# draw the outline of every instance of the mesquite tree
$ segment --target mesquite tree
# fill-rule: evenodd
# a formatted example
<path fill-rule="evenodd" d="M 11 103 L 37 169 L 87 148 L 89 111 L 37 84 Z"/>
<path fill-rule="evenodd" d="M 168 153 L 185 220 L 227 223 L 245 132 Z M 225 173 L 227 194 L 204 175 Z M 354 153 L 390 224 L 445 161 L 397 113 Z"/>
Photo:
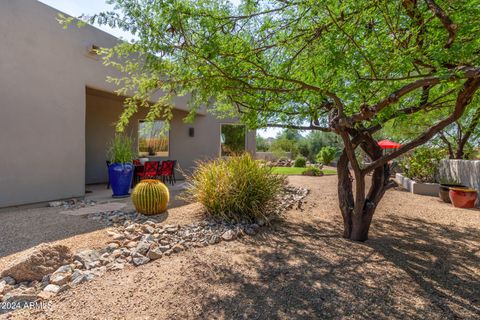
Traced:
<path fill-rule="evenodd" d="M 126 125 L 130 115 L 152 98 L 153 93 L 161 91 L 163 96 L 150 106 L 149 116 L 171 118 L 170 107 L 175 96 L 190 95 L 191 117 L 200 108 L 206 108 L 220 115 L 237 116 L 252 129 L 269 126 L 334 132 L 342 138 L 344 147 L 338 163 L 338 196 L 344 223 L 344 237 L 359 241 L 366 241 L 374 211 L 385 192 L 391 185 L 387 162 L 426 142 L 443 129 L 460 118 L 480 87 L 480 9 L 478 0 L 383 0 L 369 1 L 347 0 L 244 0 L 238 5 L 219 0 L 111 0 L 116 6 L 116 11 L 99 13 L 88 20 L 124 29 L 135 35 L 134 39 L 110 49 L 102 49 L 106 64 L 115 66 L 129 75 L 112 80 L 120 87 L 119 93 L 132 95 L 127 100 L 124 113 L 118 124 L 119 129 Z M 448 108 L 447 115 L 392 153 L 385 156 L 372 135 L 392 120 L 430 112 L 439 108 Z M 355 156 L 359 148 L 371 158 L 369 165 L 363 166 Z M 367 191 L 366 177 L 371 173 L 371 184 Z"/>
<path fill-rule="evenodd" d="M 439 131 L 437 135 L 432 139 L 430 144 L 445 149 L 448 153 L 449 159 L 468 159 L 480 144 L 480 98 L 478 94 L 470 104 L 461 118 L 445 128 Z M 385 136 L 400 142 L 409 141 L 414 138 L 441 119 L 447 116 L 450 111 L 448 107 L 439 108 L 431 111 L 427 114 L 425 113 L 412 115 L 406 119 L 398 118 L 391 122 L 386 124 L 382 130 L 379 136 Z"/>

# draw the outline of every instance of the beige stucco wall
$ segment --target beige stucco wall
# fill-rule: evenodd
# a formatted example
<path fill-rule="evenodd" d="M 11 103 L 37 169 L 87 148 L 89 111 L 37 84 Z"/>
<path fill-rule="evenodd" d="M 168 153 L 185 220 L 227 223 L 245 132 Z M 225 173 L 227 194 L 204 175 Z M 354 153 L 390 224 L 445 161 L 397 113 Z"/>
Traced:
<path fill-rule="evenodd" d="M 80 28 L 72 27 L 65 31 L 55 19 L 58 11 L 34 0 L 1 0 L 0 6 L 0 207 L 80 196 L 84 195 L 86 154 L 86 96 L 85 87 L 112 92 L 114 88 L 105 81 L 106 75 L 116 73 L 102 66 L 101 61 L 88 57 L 87 50 L 92 44 L 105 47 L 113 45 L 119 40 L 91 26 Z M 200 150 L 203 144 L 207 154 L 214 154 L 214 147 L 210 145 L 214 136 L 200 130 L 198 139 L 183 141 L 186 151 L 178 151 L 177 155 L 186 159 L 194 156 L 196 150 Z M 186 109 L 185 99 L 179 99 L 177 108 Z M 208 127 L 206 123 L 211 120 L 205 120 L 198 125 Z M 213 125 L 210 130 L 216 131 Z"/>
<path fill-rule="evenodd" d="M 218 156 L 220 151 L 220 131 L 222 123 L 231 123 L 233 120 L 220 120 L 210 116 L 198 115 L 193 123 L 188 124 L 183 121 L 187 113 L 181 110 L 174 110 L 169 135 L 169 156 L 164 158 L 154 156 L 154 160 L 175 159 L 182 170 L 188 171 L 193 169 L 195 160 L 213 158 Z M 107 172 L 105 163 L 106 157 L 106 146 L 114 135 L 114 123 L 118 118 L 122 109 L 122 98 L 106 93 L 93 90 L 87 90 L 86 136 L 86 184 L 107 182 Z M 145 118 L 146 110 L 139 112 L 131 118 L 130 125 L 124 131 L 136 139 L 139 121 Z M 246 147 L 249 152 L 255 152 L 255 132 L 247 132 L 246 139 Z M 190 137 L 188 132 L 190 127 L 194 127 L 194 136 Z M 176 177 L 181 178 L 180 171 Z"/>

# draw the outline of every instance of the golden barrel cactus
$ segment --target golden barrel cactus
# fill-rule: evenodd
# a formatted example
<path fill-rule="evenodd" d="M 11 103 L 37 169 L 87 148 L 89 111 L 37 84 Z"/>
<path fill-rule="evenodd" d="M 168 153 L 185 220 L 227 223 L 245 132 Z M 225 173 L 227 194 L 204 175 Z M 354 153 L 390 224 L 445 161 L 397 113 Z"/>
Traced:
<path fill-rule="evenodd" d="M 132 193 L 132 200 L 137 212 L 147 215 L 159 214 L 165 211 L 167 208 L 170 196 L 167 186 L 158 180 L 150 179 L 146 179 L 139 182 L 135 187 Z"/>

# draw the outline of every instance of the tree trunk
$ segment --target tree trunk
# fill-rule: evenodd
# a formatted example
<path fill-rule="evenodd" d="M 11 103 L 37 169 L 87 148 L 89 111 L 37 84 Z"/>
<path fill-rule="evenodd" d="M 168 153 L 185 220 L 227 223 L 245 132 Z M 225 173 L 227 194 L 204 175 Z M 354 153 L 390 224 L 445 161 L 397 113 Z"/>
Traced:
<path fill-rule="evenodd" d="M 344 228 L 343 237 L 356 241 L 364 241 L 368 240 L 369 230 L 374 213 L 379 202 L 382 198 L 389 185 L 389 166 L 385 165 L 377 168 L 373 171 L 369 192 L 365 196 L 365 174 L 361 172 L 354 172 L 355 178 L 355 197 L 352 183 L 353 179 L 350 171 L 349 164 L 350 163 L 348 154 L 349 150 L 344 149 L 340 157 L 337 165 L 338 179 L 338 188 L 339 202 L 344 224 Z M 382 150 L 372 138 L 366 136 L 360 145 L 365 152 L 373 161 L 382 157 Z"/>
<path fill-rule="evenodd" d="M 337 164 L 338 186 L 338 196 L 339 204 L 343 219 L 344 224 L 344 228 L 343 237 L 350 239 L 352 228 L 352 215 L 354 208 L 353 190 L 352 183 L 352 179 L 349 168 L 349 163 L 347 155 L 344 149 L 341 155 Z"/>

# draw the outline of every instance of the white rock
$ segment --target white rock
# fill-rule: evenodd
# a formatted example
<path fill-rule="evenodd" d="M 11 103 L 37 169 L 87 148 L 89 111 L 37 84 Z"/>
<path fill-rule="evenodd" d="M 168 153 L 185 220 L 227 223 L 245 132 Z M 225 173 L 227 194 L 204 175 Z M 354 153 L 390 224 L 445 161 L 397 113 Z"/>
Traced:
<path fill-rule="evenodd" d="M 49 202 L 48 206 L 51 207 L 58 207 L 63 205 L 63 202 L 59 201 L 51 201 L 53 202 Z"/>
<path fill-rule="evenodd" d="M 47 285 L 43 290 L 43 291 L 48 292 L 50 292 L 56 294 L 59 292 L 60 292 L 61 288 L 59 285 L 51 284 Z"/>
<path fill-rule="evenodd" d="M 221 238 L 225 241 L 229 241 L 234 240 L 235 236 L 236 236 L 234 231 L 230 230 L 228 230 L 222 234 Z"/>

